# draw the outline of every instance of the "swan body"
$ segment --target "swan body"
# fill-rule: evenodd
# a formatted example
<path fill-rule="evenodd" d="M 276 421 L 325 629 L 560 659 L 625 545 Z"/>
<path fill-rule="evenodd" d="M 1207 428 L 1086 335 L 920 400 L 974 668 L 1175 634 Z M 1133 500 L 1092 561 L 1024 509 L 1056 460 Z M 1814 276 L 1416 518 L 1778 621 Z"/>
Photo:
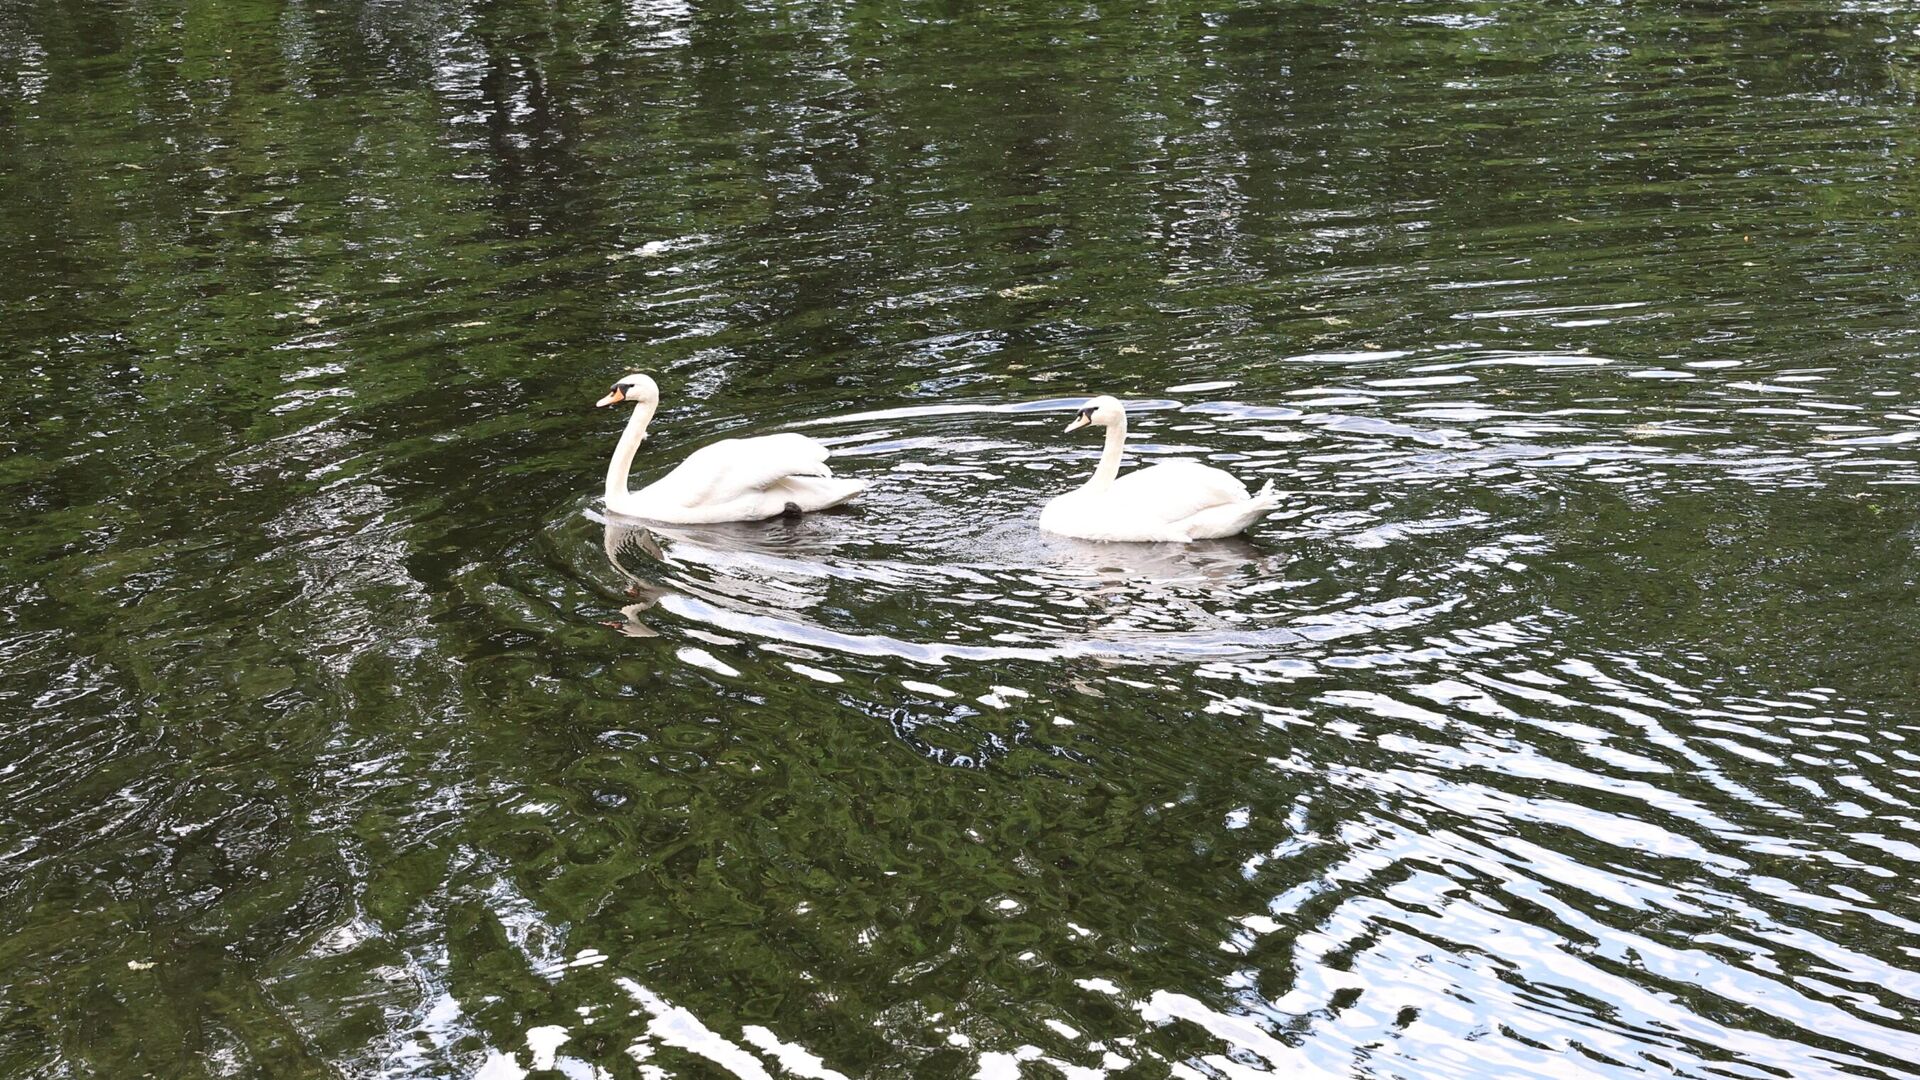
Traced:
<path fill-rule="evenodd" d="M 1193 461 L 1172 461 L 1118 476 L 1126 435 L 1125 408 L 1119 400 L 1103 396 L 1089 401 L 1066 430 L 1070 432 L 1091 424 L 1107 427 L 1105 448 L 1095 473 L 1083 487 L 1053 499 L 1041 510 L 1040 529 L 1059 535 L 1098 541 L 1182 543 L 1237 535 L 1280 504 L 1270 482 L 1252 495 L 1241 481 L 1225 471 Z"/>
<path fill-rule="evenodd" d="M 835 478 L 826 463 L 830 450 L 814 439 L 795 433 L 723 440 L 697 449 L 664 477 L 634 492 L 626 487 L 632 461 L 658 408 L 658 386 L 645 374 L 631 374 L 617 382 L 597 406 L 633 402 L 636 406 L 610 460 L 605 482 L 605 503 L 612 514 L 674 524 L 700 524 L 761 520 L 786 514 L 823 510 L 849 501 L 866 487 L 865 481 Z"/>

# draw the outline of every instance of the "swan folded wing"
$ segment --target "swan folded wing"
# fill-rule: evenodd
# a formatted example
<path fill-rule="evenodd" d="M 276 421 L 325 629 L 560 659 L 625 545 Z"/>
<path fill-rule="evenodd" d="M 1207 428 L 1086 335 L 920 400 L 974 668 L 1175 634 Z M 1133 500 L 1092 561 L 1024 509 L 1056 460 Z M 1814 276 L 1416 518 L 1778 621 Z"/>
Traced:
<path fill-rule="evenodd" d="M 673 496 L 686 505 L 718 505 L 766 489 L 790 477 L 831 477 L 826 461 L 829 449 L 815 440 L 794 432 L 749 438 L 725 440 L 693 451 L 662 484 L 670 484 Z"/>
<path fill-rule="evenodd" d="M 1116 479 L 1107 496 L 1131 513 L 1169 523 L 1178 522 L 1215 507 L 1248 500 L 1250 496 L 1245 484 L 1225 471 L 1191 461 L 1173 461 L 1130 472 Z"/>

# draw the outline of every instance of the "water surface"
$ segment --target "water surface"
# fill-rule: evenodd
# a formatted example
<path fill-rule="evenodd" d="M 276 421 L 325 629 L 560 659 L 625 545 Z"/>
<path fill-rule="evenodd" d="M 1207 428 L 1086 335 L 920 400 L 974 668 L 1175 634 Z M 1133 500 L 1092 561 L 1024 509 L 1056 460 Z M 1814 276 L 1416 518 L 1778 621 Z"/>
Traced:
<path fill-rule="evenodd" d="M 0 547 L 0 1075 L 24 1077 L 1527 1077 L 1920 1077 L 1920 639 L 1919 15 L 1901 4 L 1180 4 L 1125 18 L 1085 6 L 81 0 L 0 10 L 0 474 L 8 541 Z M 665 395 L 641 476 L 722 435 L 804 430 L 874 488 L 846 512 L 747 526 L 644 528 L 602 514 L 599 478 L 623 417 L 590 403 L 628 370 L 654 373 Z M 1287 493 L 1283 509 L 1242 539 L 1181 548 L 1090 545 L 1036 534 L 1037 507 L 1091 471 L 1099 439 L 1058 430 L 1090 393 L 1133 403 L 1130 463 L 1196 457 Z"/>

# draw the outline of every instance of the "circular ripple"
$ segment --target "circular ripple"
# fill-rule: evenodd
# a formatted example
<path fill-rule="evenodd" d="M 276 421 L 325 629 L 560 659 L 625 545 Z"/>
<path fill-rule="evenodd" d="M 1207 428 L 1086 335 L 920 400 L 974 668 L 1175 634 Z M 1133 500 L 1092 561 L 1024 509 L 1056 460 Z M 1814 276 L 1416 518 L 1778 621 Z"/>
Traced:
<path fill-rule="evenodd" d="M 1037 515 L 1045 500 L 1082 482 L 1098 457 L 1098 443 L 1061 436 L 1058 418 L 1076 399 L 964 410 L 948 407 L 899 410 L 815 422 L 807 428 L 834 445 L 837 471 L 874 478 L 873 487 L 848 509 L 791 519 L 713 526 L 658 525 L 587 512 L 601 527 L 605 555 L 644 601 L 632 615 L 644 627 L 650 608 L 712 631 L 864 656 L 890 656 L 921 662 L 1096 658 L 1130 662 L 1193 661 L 1268 654 L 1382 625 L 1407 626 L 1454 603 L 1412 593 L 1385 598 L 1367 576 L 1337 573 L 1349 553 L 1380 547 L 1405 534 L 1484 533 L 1492 516 L 1454 510 L 1386 527 L 1349 497 L 1312 487 L 1326 478 L 1292 469 L 1275 444 L 1288 441 L 1277 411 L 1211 406 L 1178 411 L 1174 402 L 1138 402 L 1128 468 L 1175 458 L 1198 458 L 1230 470 L 1254 487 L 1271 478 L 1291 490 L 1288 504 L 1245 537 L 1186 545 L 1092 543 L 1040 533 Z M 1447 565 L 1402 567 L 1401 580 L 1414 583 L 1456 576 L 1456 563 L 1485 568 L 1487 549 L 1504 559 L 1512 546 L 1441 545 L 1427 556 Z M 1254 448 L 1232 454 L 1214 448 L 1233 441 Z M 1365 589 L 1341 585 L 1342 576 L 1371 582 Z M 1436 437 L 1416 444 L 1430 453 Z"/>

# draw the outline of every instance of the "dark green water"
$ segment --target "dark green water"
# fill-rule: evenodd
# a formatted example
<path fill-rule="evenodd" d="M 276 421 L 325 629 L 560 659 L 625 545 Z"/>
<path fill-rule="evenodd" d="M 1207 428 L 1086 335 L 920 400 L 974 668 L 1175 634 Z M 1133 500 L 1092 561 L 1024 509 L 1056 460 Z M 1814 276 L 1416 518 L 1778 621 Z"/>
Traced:
<path fill-rule="evenodd" d="M 9 1077 L 1054 1077 L 1920 1077 L 1920 74 L 1920 11 L 1905 3 L 1168 3 L 1125 16 L 1085 5 L 23 0 L 0 11 L 0 1074 Z M 589 405 L 627 370 L 653 372 L 667 401 L 638 462 L 643 478 L 713 437 L 800 427 L 875 487 L 851 512 L 755 526 L 649 531 L 607 526 L 597 493 L 622 417 Z M 1133 461 L 1193 455 L 1288 491 L 1286 507 L 1242 542 L 1133 550 L 1042 539 L 1037 506 L 1090 471 L 1098 439 L 1058 434 L 1071 406 L 1102 391 L 1134 403 Z"/>

